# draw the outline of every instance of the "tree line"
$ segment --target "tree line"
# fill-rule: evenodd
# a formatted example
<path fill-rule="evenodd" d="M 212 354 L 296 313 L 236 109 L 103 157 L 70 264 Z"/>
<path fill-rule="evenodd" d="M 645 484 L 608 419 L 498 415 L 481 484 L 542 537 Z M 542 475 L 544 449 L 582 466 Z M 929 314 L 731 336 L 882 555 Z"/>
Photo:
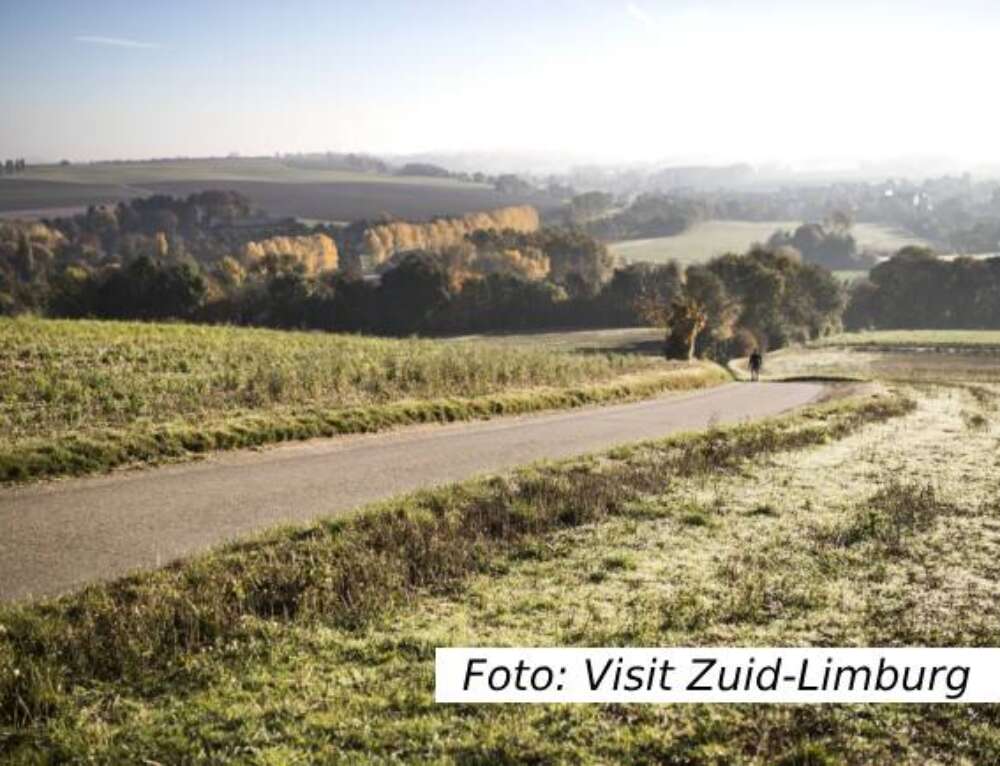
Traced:
<path fill-rule="evenodd" d="M 683 233 L 700 223 L 712 219 L 739 219 L 743 208 L 734 204 L 722 204 L 707 196 L 691 196 L 657 193 L 640 194 L 627 204 L 622 204 L 610 194 L 596 191 L 573 196 L 564 212 L 564 220 L 570 225 L 578 225 L 589 233 L 606 241 L 675 236 Z M 770 249 L 789 247 L 799 252 L 806 260 L 820 264 L 832 270 L 858 270 L 870 268 L 878 261 L 872 254 L 862 251 L 851 232 L 853 220 L 849 213 L 836 209 L 823 222 L 805 223 L 793 231 L 777 230 L 766 243 Z"/>
<path fill-rule="evenodd" d="M 775 347 L 838 330 L 845 292 L 829 272 L 785 249 L 756 248 L 748 254 L 723 256 L 701 266 L 619 264 L 603 244 L 580 228 L 544 227 L 534 231 L 484 229 L 468 232 L 462 242 L 436 250 L 423 248 L 395 253 L 375 274 L 362 275 L 330 266 L 337 258 L 317 257 L 333 246 L 333 237 L 348 248 L 339 229 L 257 219 L 247 200 L 231 192 L 204 192 L 181 199 L 160 195 L 45 223 L 0 223 L 0 311 L 9 314 L 28 311 L 50 316 L 209 322 L 396 335 L 457 333 L 656 324 L 670 328 L 670 350 L 674 356 L 738 354 L 754 346 Z"/>
<path fill-rule="evenodd" d="M 845 325 L 850 329 L 1000 329 L 1000 257 L 942 259 L 926 248 L 907 247 L 871 270 L 867 279 L 854 283 L 844 317 Z"/>
<path fill-rule="evenodd" d="M 0 166 L 0 172 L 4 175 L 13 175 L 22 172 L 26 169 L 26 161 L 22 157 L 17 159 L 6 159 Z"/>

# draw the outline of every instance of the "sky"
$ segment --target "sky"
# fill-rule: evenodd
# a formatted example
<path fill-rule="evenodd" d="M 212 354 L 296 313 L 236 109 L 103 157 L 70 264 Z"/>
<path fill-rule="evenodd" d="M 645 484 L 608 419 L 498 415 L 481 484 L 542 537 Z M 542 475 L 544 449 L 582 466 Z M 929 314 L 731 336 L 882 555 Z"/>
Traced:
<path fill-rule="evenodd" d="M 781 0 L 444 0 L 278 1 L 0 0 L 0 25 L 6 32 L 0 51 L 0 156 L 82 160 L 319 151 L 362 151 L 381 154 L 432 152 L 500 152 L 550 154 L 598 162 L 776 162 L 798 164 L 942 155 L 971 163 L 1000 161 L 995 45 L 1000 36 L 1000 4 L 994 0 L 785 1 Z"/>

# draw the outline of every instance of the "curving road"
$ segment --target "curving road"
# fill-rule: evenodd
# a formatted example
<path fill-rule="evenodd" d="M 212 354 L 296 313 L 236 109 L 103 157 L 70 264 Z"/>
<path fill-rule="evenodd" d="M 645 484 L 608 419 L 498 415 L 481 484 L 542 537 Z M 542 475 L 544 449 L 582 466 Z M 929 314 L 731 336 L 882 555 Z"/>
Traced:
<path fill-rule="evenodd" d="M 0 601 L 15 601 L 61 593 L 88 583 L 160 565 L 264 528 L 347 512 L 359 506 L 413 490 L 500 471 L 537 460 L 560 458 L 607 449 L 617 444 L 664 436 L 670 433 L 768 416 L 815 401 L 825 389 L 818 383 L 734 383 L 703 391 L 634 403 L 454 425 L 416 427 L 383 434 L 353 436 L 281 446 L 261 452 L 222 453 L 202 462 L 95 478 L 70 480 L 0 491 Z"/>

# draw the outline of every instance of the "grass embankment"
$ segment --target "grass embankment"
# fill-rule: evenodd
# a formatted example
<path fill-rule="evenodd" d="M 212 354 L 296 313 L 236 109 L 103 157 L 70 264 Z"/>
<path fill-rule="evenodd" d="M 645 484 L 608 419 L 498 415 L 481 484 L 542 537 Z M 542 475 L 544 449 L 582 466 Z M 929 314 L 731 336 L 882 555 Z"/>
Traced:
<path fill-rule="evenodd" d="M 190 457 L 205 452 L 347 433 L 368 432 L 414 423 L 447 422 L 646 397 L 665 391 L 693 389 L 723 382 L 728 377 L 716 366 L 675 364 L 637 355 L 560 353 L 548 349 L 416 340 L 391 340 L 339 335 L 204 326 L 21 319 L 0 321 L 0 481 L 6 482 L 106 470 L 118 466 Z"/>
<path fill-rule="evenodd" d="M 914 403 L 900 397 L 884 396 L 815 407 L 797 415 L 618 449 L 604 456 L 530 467 L 503 478 L 478 480 L 388 503 L 355 517 L 274 534 L 163 570 L 86 590 L 52 602 L 0 611 L 0 704 L 5 747 L 26 761 L 42 750 L 53 758 L 90 757 L 102 761 L 153 757 L 166 761 L 246 759 L 267 762 L 322 758 L 418 760 L 444 758 L 481 762 L 554 761 L 588 754 L 565 737 L 588 737 L 586 726 L 570 732 L 559 723 L 562 714 L 548 714 L 549 755 L 517 746 L 517 726 L 504 735 L 492 725 L 495 708 L 434 708 L 427 670 L 434 644 L 382 637 L 397 621 L 441 594 L 459 594 L 471 574 L 501 583 L 521 563 L 550 559 L 559 531 L 604 528 L 607 523 L 638 524 L 679 516 L 687 526 L 715 524 L 709 512 L 671 498 L 674 483 L 698 477 L 715 481 L 744 472 L 751 461 L 849 436 L 863 427 L 910 412 Z M 274 688 L 296 673 L 304 641 L 314 647 L 306 675 L 346 674 L 320 691 L 304 676 L 299 691 Z M 601 548 L 578 551 L 598 573 L 633 569 L 630 556 L 595 557 Z M 284 703 L 305 705 L 307 714 L 258 718 L 260 710 Z M 389 697 L 372 699 L 365 679 L 381 670 Z M 612 705 L 587 714 L 630 720 L 640 715 Z M 481 644 L 493 618 L 484 617 L 482 634 L 462 637 Z M 473 595 L 457 597 L 466 607 L 486 606 Z M 591 641 L 594 633 L 576 633 L 567 643 Z M 590 630 L 610 628 L 611 623 L 592 623 L 581 610 Z M 498 736 L 515 737 L 504 746 Z"/>

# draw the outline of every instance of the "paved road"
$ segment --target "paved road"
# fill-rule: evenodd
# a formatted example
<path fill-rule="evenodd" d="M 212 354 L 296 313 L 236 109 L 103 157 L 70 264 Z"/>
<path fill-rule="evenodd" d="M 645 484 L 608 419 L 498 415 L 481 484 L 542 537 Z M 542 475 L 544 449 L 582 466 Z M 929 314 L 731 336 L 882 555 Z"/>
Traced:
<path fill-rule="evenodd" d="M 816 383 L 731 384 L 695 393 L 634 403 L 446 426 L 425 426 L 382 434 L 345 437 L 288 445 L 260 452 L 224 453 L 202 462 L 0 491 L 0 601 L 12 601 L 65 592 L 83 584 L 157 566 L 263 528 L 346 512 L 361 505 L 409 491 L 510 468 L 541 459 L 558 458 L 602 450 L 621 443 L 659 437 L 674 432 L 771 415 L 814 401 L 824 389 Z"/>

